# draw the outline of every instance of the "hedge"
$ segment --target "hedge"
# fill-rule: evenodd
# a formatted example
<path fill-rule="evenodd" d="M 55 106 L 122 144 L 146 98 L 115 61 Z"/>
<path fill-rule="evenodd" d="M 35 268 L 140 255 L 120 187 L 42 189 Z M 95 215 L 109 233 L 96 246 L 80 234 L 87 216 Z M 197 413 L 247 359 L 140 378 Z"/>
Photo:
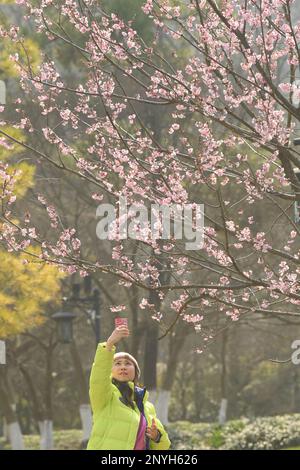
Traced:
<path fill-rule="evenodd" d="M 300 414 L 288 415 L 251 419 L 246 418 L 238 420 L 230 421 L 223 426 L 212 423 L 194 423 L 181 421 L 181 422 L 170 423 L 167 428 L 172 445 L 172 449 L 181 450 L 208 450 L 212 449 L 229 450 L 259 450 L 263 449 L 270 450 L 275 450 L 292 447 L 300 446 Z M 54 432 L 54 445 L 56 450 L 77 449 L 81 449 L 81 430 L 59 430 Z M 25 447 L 29 450 L 39 449 L 39 436 L 35 435 L 24 436 Z M 5 442 L 3 438 L 0 438 L 0 448 L 9 450 L 9 445 Z"/>

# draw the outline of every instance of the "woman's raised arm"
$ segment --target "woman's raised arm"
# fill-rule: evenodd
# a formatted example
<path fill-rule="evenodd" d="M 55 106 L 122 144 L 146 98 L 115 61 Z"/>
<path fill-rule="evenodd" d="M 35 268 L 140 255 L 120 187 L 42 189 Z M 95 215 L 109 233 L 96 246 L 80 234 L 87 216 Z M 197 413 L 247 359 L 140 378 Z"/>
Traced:
<path fill-rule="evenodd" d="M 109 401 L 111 399 L 113 388 L 111 380 L 111 376 L 114 354 L 116 349 L 115 346 L 122 338 L 129 336 L 129 332 L 127 326 L 121 326 L 116 328 L 106 342 L 102 343 L 99 343 L 92 368 L 90 378 L 90 387 L 89 391 L 92 410 L 94 415 L 101 410 Z"/>

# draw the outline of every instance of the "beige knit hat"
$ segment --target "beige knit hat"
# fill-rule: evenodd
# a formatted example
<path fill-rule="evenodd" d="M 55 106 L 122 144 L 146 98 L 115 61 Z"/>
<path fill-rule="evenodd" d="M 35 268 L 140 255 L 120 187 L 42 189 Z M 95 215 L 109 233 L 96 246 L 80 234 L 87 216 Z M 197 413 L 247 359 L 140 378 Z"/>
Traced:
<path fill-rule="evenodd" d="M 139 379 L 141 374 L 140 369 L 138 363 L 134 357 L 130 354 L 126 352 L 119 352 L 114 355 L 114 360 L 118 359 L 119 358 L 126 358 L 132 362 L 134 364 L 136 373 L 135 376 L 135 380 Z"/>

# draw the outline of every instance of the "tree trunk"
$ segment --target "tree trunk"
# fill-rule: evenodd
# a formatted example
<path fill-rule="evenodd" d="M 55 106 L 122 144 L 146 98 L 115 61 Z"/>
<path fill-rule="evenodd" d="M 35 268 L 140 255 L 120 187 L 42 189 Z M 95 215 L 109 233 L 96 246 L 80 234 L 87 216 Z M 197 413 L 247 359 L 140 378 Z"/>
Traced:
<path fill-rule="evenodd" d="M 91 408 L 90 404 L 80 404 L 79 410 L 81 419 L 82 427 L 82 444 L 85 444 L 89 440 L 91 432 L 92 426 L 92 415 Z"/>
<path fill-rule="evenodd" d="M 221 350 L 221 365 L 222 369 L 221 370 L 221 401 L 219 411 L 218 421 L 220 425 L 224 425 L 227 419 L 227 409 L 228 405 L 227 392 L 227 350 L 228 337 L 227 330 L 224 330 L 222 339 Z"/>
<path fill-rule="evenodd" d="M 74 339 L 70 347 L 76 377 L 76 381 L 78 385 L 79 395 L 79 400 L 80 404 L 79 409 L 82 427 L 82 445 L 84 445 L 89 439 L 92 427 L 92 415 L 91 408 L 89 402 L 89 397 L 88 388 L 85 375 L 80 356 Z"/>
<path fill-rule="evenodd" d="M 3 381 L 1 381 L 0 388 L 0 402 L 6 422 L 8 438 L 11 446 L 11 450 L 23 450 L 25 449 L 24 445 L 23 438 L 20 426 L 18 422 L 16 413 L 10 401 L 8 393 L 4 390 L 4 386 Z"/>
<path fill-rule="evenodd" d="M 227 419 L 227 413 L 228 401 L 226 398 L 222 398 L 221 400 L 219 412 L 218 421 L 220 425 L 224 425 L 226 423 Z"/>
<path fill-rule="evenodd" d="M 169 390 L 158 389 L 154 391 L 154 390 L 149 393 L 149 399 L 155 406 L 157 414 L 158 417 L 163 424 L 166 425 L 168 424 L 168 411 L 171 391 Z"/>
<path fill-rule="evenodd" d="M 53 424 L 52 393 L 52 385 L 53 377 L 52 379 L 53 365 L 53 354 L 55 346 L 52 342 L 52 338 L 51 336 L 49 345 L 46 350 L 46 367 L 45 390 L 45 415 L 44 419 L 40 425 L 41 435 L 40 446 L 41 450 L 53 450 L 54 446 L 53 433 Z"/>
<path fill-rule="evenodd" d="M 164 425 L 166 425 L 169 423 L 168 418 L 168 413 L 171 391 L 172 386 L 175 378 L 179 355 L 184 344 L 184 343 L 188 329 L 187 325 L 180 324 L 180 327 L 176 329 L 175 334 L 170 334 L 169 339 L 169 352 L 167 364 L 166 371 L 163 377 L 161 389 L 157 393 L 154 398 L 155 399 L 154 403 L 157 410 L 160 410 L 161 415 L 160 413 L 159 417 Z"/>
<path fill-rule="evenodd" d="M 24 366 L 24 365 L 17 360 L 17 364 L 23 376 L 29 391 L 29 398 L 32 402 L 32 410 L 34 419 L 40 434 L 40 450 L 51 450 L 54 448 L 53 433 L 52 406 L 52 372 L 53 352 L 55 348 L 52 338 L 53 332 L 50 337 L 48 346 L 41 344 L 46 355 L 45 385 L 44 392 L 45 392 L 44 407 L 40 404 L 34 383 L 28 371 Z"/>
<path fill-rule="evenodd" d="M 7 424 L 8 428 L 9 441 L 11 445 L 12 450 L 23 450 L 25 449 L 24 445 L 23 438 L 19 423 L 16 421 Z"/>
<path fill-rule="evenodd" d="M 35 387 L 32 379 L 29 373 L 26 368 L 22 364 L 18 364 L 20 372 L 21 372 L 27 385 L 29 391 L 28 396 L 28 397 L 32 402 L 32 412 L 34 420 L 40 431 L 40 424 L 42 423 L 43 419 L 43 413 L 41 408 L 39 402 Z"/>
<path fill-rule="evenodd" d="M 145 339 L 144 364 L 144 383 L 149 392 L 155 390 L 157 386 L 157 369 L 158 343 L 157 345 L 158 337 L 158 328 L 156 324 L 152 324 L 154 323 L 150 319 L 150 323 L 148 327 L 147 334 Z"/>
<path fill-rule="evenodd" d="M 54 446 L 53 433 L 53 421 L 50 419 L 46 419 L 41 422 L 39 422 L 40 434 L 40 449 L 43 450 L 53 450 Z"/>
<path fill-rule="evenodd" d="M 202 377 L 202 371 L 200 367 L 199 366 L 199 357 L 195 353 L 193 363 L 194 384 L 194 388 L 193 392 L 194 398 L 195 410 L 196 422 L 200 421 L 200 419 L 203 403 L 203 385 L 201 385 L 201 382 L 203 382 Z"/>

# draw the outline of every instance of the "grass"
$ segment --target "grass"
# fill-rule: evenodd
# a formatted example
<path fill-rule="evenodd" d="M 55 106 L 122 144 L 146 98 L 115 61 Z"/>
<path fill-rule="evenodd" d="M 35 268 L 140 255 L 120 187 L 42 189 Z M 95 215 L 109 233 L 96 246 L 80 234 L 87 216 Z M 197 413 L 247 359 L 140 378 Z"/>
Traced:
<path fill-rule="evenodd" d="M 185 421 L 180 421 L 168 424 L 167 430 L 172 444 L 171 449 L 178 450 L 207 450 L 230 449 L 234 450 L 245 449 L 253 450 L 264 449 L 269 449 L 300 450 L 300 414 L 250 419 L 245 418 L 237 420 L 228 421 L 223 427 L 215 423 L 193 423 Z M 77 450 L 81 449 L 81 441 L 82 431 L 77 429 L 73 430 L 58 430 L 54 431 L 54 448 L 58 450 Z M 40 438 L 38 435 L 25 435 L 24 440 L 25 448 L 29 450 L 39 450 Z M 10 450 L 10 446 L 4 439 L 0 437 L 0 449 L 6 450 Z"/>
<path fill-rule="evenodd" d="M 55 449 L 60 450 L 66 450 L 70 449 L 75 450 L 80 450 L 82 431 L 80 430 L 58 430 L 54 432 L 54 445 Z M 40 437 L 37 435 L 23 435 L 24 443 L 26 450 L 39 450 L 40 444 Z M 10 450 L 9 444 L 5 442 L 4 438 L 0 438 L 0 449 L 6 450 Z"/>

